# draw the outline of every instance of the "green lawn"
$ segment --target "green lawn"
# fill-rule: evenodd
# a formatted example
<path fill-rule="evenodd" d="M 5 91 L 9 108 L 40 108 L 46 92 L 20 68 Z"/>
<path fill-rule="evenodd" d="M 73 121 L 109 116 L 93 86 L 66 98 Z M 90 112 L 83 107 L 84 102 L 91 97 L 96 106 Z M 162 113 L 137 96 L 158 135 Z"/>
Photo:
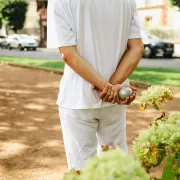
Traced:
<path fill-rule="evenodd" d="M 141 82 L 145 82 L 153 84 L 164 84 L 166 85 L 180 87 L 180 70 L 165 69 L 159 68 L 146 68 L 138 67 L 133 73 L 130 77 L 131 80 L 133 80 Z M 59 60 L 47 60 L 29 59 L 25 58 L 13 57 L 0 56 L 0 61 L 3 61 L 12 63 L 25 65 L 39 67 L 44 67 L 62 71 L 64 68 L 64 62 L 63 62 Z"/>
<path fill-rule="evenodd" d="M 37 67 L 51 68 L 52 69 L 63 71 L 65 63 L 59 60 L 46 60 L 32 59 L 28 58 L 12 57 L 0 56 L 0 61 L 1 61 L 17 64 L 30 66 Z"/>
<path fill-rule="evenodd" d="M 169 69 L 157 68 L 146 68 L 138 67 L 133 73 L 130 77 L 131 80 L 139 81 L 143 82 L 147 82 L 153 84 L 164 84 L 166 85 L 180 87 L 180 70 Z"/>

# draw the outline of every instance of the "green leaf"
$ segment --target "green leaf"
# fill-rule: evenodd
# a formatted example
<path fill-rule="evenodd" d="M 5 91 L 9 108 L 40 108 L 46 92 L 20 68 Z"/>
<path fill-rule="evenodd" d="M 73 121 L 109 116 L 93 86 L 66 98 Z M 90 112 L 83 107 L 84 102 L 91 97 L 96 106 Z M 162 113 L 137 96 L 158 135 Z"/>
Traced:
<path fill-rule="evenodd" d="M 179 168 L 180 168 L 180 154 L 178 154 L 176 155 L 177 159 L 177 163 L 176 167 Z"/>
<path fill-rule="evenodd" d="M 166 164 L 163 171 L 162 180 L 173 180 L 174 179 L 174 175 L 173 164 L 176 158 L 174 157 L 176 156 L 172 156 L 168 158 L 167 157 Z"/>
<path fill-rule="evenodd" d="M 160 110 L 156 103 L 154 103 L 153 107 L 155 108 L 153 109 Z"/>
<path fill-rule="evenodd" d="M 177 173 L 176 171 L 177 180 L 180 180 L 180 176 L 179 172 L 180 166 L 180 154 L 177 154 L 176 157 L 177 158 L 176 169 Z"/>

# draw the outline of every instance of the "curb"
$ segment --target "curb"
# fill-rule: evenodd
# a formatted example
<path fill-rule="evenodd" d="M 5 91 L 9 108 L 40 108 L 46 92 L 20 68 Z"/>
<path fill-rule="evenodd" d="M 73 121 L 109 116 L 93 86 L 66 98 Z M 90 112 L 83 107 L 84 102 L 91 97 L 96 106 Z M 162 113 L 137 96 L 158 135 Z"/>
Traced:
<path fill-rule="evenodd" d="M 16 64 L 5 62 L 2 63 L 6 64 L 10 66 L 17 67 L 18 67 L 34 70 L 41 70 L 47 72 L 53 72 L 55 74 L 63 75 L 63 71 L 54 70 L 54 69 L 40 67 L 36 67 L 24 65 Z M 153 84 L 148 83 L 140 82 L 132 80 L 130 80 L 130 85 L 135 87 L 138 88 L 142 89 L 146 89 L 152 85 Z M 180 89 L 177 87 L 169 87 L 172 88 L 176 88 Z"/>

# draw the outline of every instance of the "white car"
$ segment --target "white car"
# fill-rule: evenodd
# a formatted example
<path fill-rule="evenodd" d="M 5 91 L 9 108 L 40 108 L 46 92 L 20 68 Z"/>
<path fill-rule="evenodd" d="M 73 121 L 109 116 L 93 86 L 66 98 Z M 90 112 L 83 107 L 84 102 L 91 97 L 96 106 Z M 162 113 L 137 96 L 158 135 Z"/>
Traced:
<path fill-rule="evenodd" d="M 7 39 L 7 45 L 8 49 L 10 49 L 14 48 L 22 50 L 27 49 L 28 49 L 37 50 L 35 49 L 39 46 L 38 45 L 37 41 L 33 39 L 33 38 L 28 35 L 24 34 L 12 34 L 14 35 L 9 35 Z"/>
<path fill-rule="evenodd" d="M 34 39 L 39 45 L 40 42 L 40 37 L 39 36 L 31 35 L 29 36 Z"/>
<path fill-rule="evenodd" d="M 6 37 L 1 35 L 0 36 L 0 47 L 3 48 L 5 47 L 6 41 Z"/>

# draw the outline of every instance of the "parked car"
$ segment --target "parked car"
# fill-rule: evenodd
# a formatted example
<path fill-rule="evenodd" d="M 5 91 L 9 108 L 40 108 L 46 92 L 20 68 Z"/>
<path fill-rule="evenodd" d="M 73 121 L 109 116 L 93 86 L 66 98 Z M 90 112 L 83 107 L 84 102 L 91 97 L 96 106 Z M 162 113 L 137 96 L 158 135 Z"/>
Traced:
<path fill-rule="evenodd" d="M 12 34 L 14 35 L 9 35 L 7 39 L 7 45 L 8 49 L 16 48 L 20 50 L 24 50 L 25 48 L 28 49 L 36 50 L 36 49 L 38 45 L 38 44 L 33 38 L 28 35 L 24 34 Z"/>
<path fill-rule="evenodd" d="M 40 37 L 38 36 L 33 35 L 29 36 L 32 37 L 35 41 L 36 39 L 36 41 L 38 44 L 39 46 L 40 41 Z"/>
<path fill-rule="evenodd" d="M 0 46 L 1 48 L 5 48 L 6 42 L 6 37 L 5 36 L 1 36 L 0 34 Z"/>
<path fill-rule="evenodd" d="M 142 40 L 144 44 L 144 57 L 146 58 L 150 58 L 158 56 L 163 56 L 165 58 L 172 58 L 172 56 L 174 52 L 174 44 L 166 42 L 165 42 L 157 37 L 152 35 L 145 31 L 141 31 Z"/>

